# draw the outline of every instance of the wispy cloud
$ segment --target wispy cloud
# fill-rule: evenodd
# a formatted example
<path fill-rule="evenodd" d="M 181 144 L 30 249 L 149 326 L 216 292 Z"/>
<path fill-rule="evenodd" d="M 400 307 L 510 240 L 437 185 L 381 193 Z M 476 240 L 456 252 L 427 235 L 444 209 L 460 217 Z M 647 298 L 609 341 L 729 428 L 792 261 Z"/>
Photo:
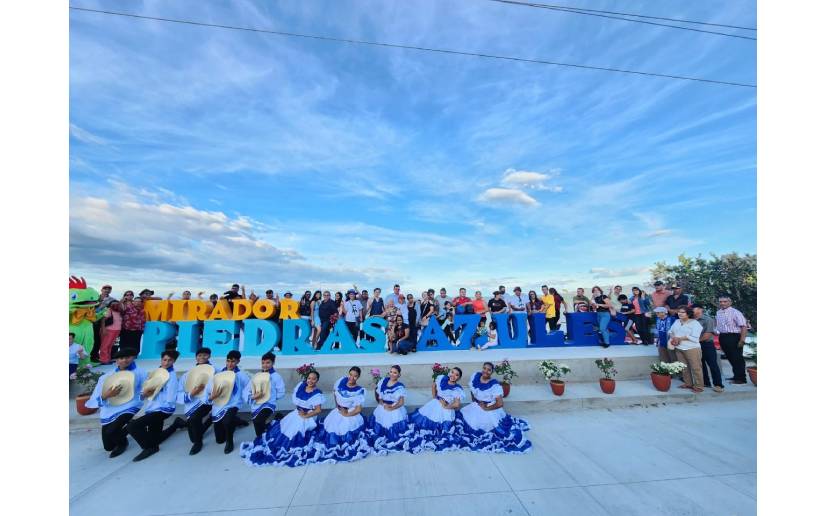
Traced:
<path fill-rule="evenodd" d="M 478 198 L 479 201 L 500 203 L 505 204 L 514 204 L 532 207 L 539 205 L 539 202 L 531 196 L 520 190 L 508 188 L 489 188 L 482 193 Z"/>

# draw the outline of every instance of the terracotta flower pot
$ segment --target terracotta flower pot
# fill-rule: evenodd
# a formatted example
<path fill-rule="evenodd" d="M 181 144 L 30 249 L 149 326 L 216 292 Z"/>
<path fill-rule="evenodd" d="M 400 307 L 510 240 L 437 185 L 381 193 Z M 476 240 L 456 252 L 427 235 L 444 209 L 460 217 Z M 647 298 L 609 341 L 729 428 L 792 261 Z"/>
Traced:
<path fill-rule="evenodd" d="M 86 394 L 84 395 L 79 395 L 75 397 L 76 403 L 76 410 L 79 415 L 91 415 L 98 411 L 97 409 L 87 408 L 85 405 L 86 401 L 88 401 L 90 397 L 90 394 Z"/>
<path fill-rule="evenodd" d="M 616 383 L 614 379 L 601 378 L 599 381 L 600 385 L 602 391 L 607 394 L 611 394 L 615 392 Z"/>
<path fill-rule="evenodd" d="M 655 388 L 659 391 L 664 392 L 668 392 L 670 389 L 672 380 L 670 375 L 664 374 L 651 373 L 652 382 Z"/>
<path fill-rule="evenodd" d="M 557 380 L 550 380 L 550 386 L 552 391 L 554 395 L 559 396 L 563 395 L 565 388 L 565 382 Z"/>
<path fill-rule="evenodd" d="M 749 376 L 752 383 L 756 386 L 757 384 L 757 367 L 748 367 L 747 370 Z"/>
<path fill-rule="evenodd" d="M 501 384 L 503 392 L 503 397 L 505 398 L 509 395 L 511 386 L 509 383 L 506 383 L 502 382 Z"/>

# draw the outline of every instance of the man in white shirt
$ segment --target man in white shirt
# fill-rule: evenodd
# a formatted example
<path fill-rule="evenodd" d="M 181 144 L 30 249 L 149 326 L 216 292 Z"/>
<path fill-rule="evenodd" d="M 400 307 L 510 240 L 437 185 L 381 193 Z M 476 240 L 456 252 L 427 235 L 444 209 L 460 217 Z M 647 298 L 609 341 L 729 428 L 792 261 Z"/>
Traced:
<path fill-rule="evenodd" d="M 528 300 L 528 296 L 522 294 L 522 290 L 518 285 L 514 290 L 514 295 L 510 296 L 506 300 L 510 313 L 526 313 L 526 309 Z M 510 329 L 510 334 L 514 339 L 516 335 L 516 321 L 514 317 L 508 317 L 508 325 Z"/>
<path fill-rule="evenodd" d="M 347 299 L 344 303 L 344 316 L 346 324 L 352 336 L 354 342 L 357 341 L 358 335 L 359 325 L 361 321 L 362 312 L 364 308 L 360 300 L 356 298 L 357 294 L 357 290 L 351 289 L 347 293 Z"/>

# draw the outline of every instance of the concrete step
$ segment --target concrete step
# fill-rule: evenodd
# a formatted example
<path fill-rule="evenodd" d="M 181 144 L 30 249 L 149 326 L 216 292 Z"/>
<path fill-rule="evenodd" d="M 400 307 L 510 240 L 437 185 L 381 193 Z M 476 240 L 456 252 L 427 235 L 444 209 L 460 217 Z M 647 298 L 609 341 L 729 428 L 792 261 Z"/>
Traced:
<path fill-rule="evenodd" d="M 564 395 L 555 397 L 547 383 L 539 385 L 514 385 L 509 396 L 505 400 L 505 410 L 515 415 L 521 415 L 536 411 L 565 411 L 587 409 L 612 409 L 643 406 L 655 406 L 682 403 L 701 403 L 730 400 L 756 399 L 756 387 L 750 384 L 742 385 L 726 385 L 725 392 L 716 393 L 710 389 L 698 394 L 677 387 L 681 382 L 675 379 L 669 392 L 656 391 L 649 377 L 643 380 L 618 380 L 614 394 L 604 394 L 600 389 L 598 382 L 567 382 Z M 75 404 L 73 398 L 70 402 L 70 431 L 99 428 L 99 416 L 95 414 L 90 416 L 81 416 L 76 413 Z M 405 402 L 409 412 L 421 406 L 431 399 L 431 392 L 429 388 L 410 388 Z M 279 411 L 285 413 L 294 409 L 289 393 L 285 398 L 279 401 Z M 365 406 L 365 416 L 369 414 L 376 405 L 373 396 L 368 396 Z M 330 395 L 324 407 L 326 411 L 335 407 Z M 181 405 L 175 415 L 183 415 Z M 248 415 L 248 410 L 243 412 Z"/>

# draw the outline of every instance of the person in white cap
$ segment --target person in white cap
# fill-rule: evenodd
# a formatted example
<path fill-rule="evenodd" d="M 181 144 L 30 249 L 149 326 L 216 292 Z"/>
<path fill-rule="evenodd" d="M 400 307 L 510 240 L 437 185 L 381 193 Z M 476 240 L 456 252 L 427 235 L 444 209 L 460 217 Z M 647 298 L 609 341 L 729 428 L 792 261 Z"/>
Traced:
<path fill-rule="evenodd" d="M 130 348 L 122 348 L 114 354 L 116 364 L 114 368 L 99 379 L 91 396 L 85 405 L 89 408 L 100 408 L 101 434 L 104 450 L 110 452 L 110 458 L 115 458 L 124 452 L 128 446 L 127 425 L 143 404 L 140 393 L 147 374 L 134 363 L 137 352 Z M 117 379 L 114 384 L 109 378 Z"/>
<path fill-rule="evenodd" d="M 242 353 L 236 350 L 232 350 L 227 353 L 226 364 L 208 383 L 205 390 L 205 394 L 212 406 L 212 419 L 217 444 L 225 444 L 224 453 L 229 455 L 234 449 L 234 430 L 238 425 L 237 414 L 243 403 L 243 394 L 250 380 L 249 376 L 238 367 Z M 235 372 L 232 385 L 216 385 L 218 374 L 227 371 Z M 225 403 L 220 403 L 225 399 Z"/>
<path fill-rule="evenodd" d="M 128 431 L 143 450 L 132 460 L 136 462 L 141 461 L 159 451 L 159 445 L 178 429 L 178 425 L 174 423 L 164 430 L 162 423 L 175 412 L 178 387 L 177 377 L 173 366 L 179 355 L 178 350 L 168 349 L 161 353 L 161 363 L 158 369 L 164 369 L 166 373 L 156 376 L 167 379 L 162 386 L 157 386 L 151 379 L 147 379 L 141 392 L 141 398 L 144 402 L 144 415 L 130 421 Z"/>
<path fill-rule="evenodd" d="M 258 398 L 253 398 L 253 381 L 248 383 L 243 395 L 244 400 L 250 405 L 252 420 L 254 426 L 256 437 L 261 436 L 266 430 L 267 420 L 273 414 L 276 409 L 276 401 L 285 396 L 285 385 L 283 379 L 279 373 L 274 369 L 275 355 L 270 352 L 266 352 L 261 358 L 261 372 L 269 375 L 269 392 L 260 393 Z"/>

